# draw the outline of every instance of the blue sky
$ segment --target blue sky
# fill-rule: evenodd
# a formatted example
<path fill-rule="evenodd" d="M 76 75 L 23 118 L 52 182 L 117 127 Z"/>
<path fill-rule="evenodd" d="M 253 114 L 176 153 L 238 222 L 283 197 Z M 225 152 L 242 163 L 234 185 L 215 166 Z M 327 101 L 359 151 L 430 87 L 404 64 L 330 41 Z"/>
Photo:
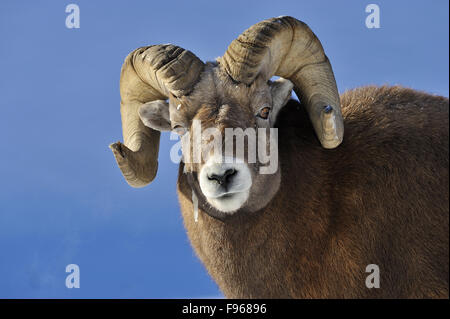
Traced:
<path fill-rule="evenodd" d="M 220 292 L 191 248 L 183 226 L 175 191 L 177 166 L 170 161 L 169 150 L 172 144 L 167 133 L 162 135 L 157 178 L 149 187 L 134 190 L 125 183 L 108 148 L 109 143 L 121 140 L 118 85 L 121 64 L 128 53 L 139 46 L 171 42 L 192 51 L 205 61 L 223 54 L 229 43 L 250 25 L 269 17 L 291 15 L 307 23 L 321 40 L 333 66 L 340 91 L 368 84 L 399 84 L 448 97 L 449 84 L 448 1 L 330 1 L 158 1 L 1 1 L 0 5 L 0 132 L 3 142 L 0 160 L 0 298 L 188 298 L 220 296 Z M 79 264 L 81 273 L 80 289 L 66 289 L 65 284 L 65 266 L 72 263 Z M 365 7 L 370 3 L 378 4 L 381 11 L 381 29 L 367 29 Z M 80 6 L 80 29 L 67 29 L 65 8 L 70 2 Z"/>

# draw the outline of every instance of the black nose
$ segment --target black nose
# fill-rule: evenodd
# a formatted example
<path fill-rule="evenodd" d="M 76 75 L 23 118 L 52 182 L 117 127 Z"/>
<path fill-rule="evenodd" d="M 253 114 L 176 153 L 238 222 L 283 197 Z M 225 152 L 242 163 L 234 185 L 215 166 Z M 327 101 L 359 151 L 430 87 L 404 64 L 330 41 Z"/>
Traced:
<path fill-rule="evenodd" d="M 209 181 L 210 180 L 214 180 L 220 185 L 225 186 L 231 182 L 233 176 L 236 175 L 237 171 L 234 169 L 229 169 L 225 171 L 223 175 L 212 174 L 208 176 Z"/>

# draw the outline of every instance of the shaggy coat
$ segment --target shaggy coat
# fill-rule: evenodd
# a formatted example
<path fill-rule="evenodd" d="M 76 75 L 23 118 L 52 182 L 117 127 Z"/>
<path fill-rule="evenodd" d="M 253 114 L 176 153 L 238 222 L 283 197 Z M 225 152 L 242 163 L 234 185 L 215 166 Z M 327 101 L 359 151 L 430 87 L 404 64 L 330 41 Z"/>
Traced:
<path fill-rule="evenodd" d="M 183 165 L 180 165 L 177 189 L 184 221 L 193 248 L 227 298 L 448 298 L 449 270 L 449 99 L 398 87 L 365 87 L 346 92 L 341 96 L 342 110 L 345 121 L 345 140 L 337 149 L 325 150 L 320 146 L 303 106 L 292 99 L 280 112 L 276 125 L 279 129 L 279 158 L 281 173 L 281 187 L 268 205 L 258 212 L 232 215 L 223 222 L 211 217 L 201 209 L 208 204 L 200 202 L 198 223 L 194 222 L 191 184 L 188 179 L 197 177 L 183 173 Z M 368 275 L 365 271 L 368 264 L 377 264 L 380 270 L 380 288 L 368 289 L 365 284 Z"/>

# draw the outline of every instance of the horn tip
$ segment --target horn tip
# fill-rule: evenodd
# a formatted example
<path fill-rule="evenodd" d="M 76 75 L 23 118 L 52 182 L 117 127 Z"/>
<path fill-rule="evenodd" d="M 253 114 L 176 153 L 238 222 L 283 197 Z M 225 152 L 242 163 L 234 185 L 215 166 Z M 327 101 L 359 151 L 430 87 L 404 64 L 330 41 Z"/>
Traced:
<path fill-rule="evenodd" d="M 118 155 L 121 159 L 125 158 L 125 156 L 122 149 L 122 144 L 119 140 L 118 142 L 110 144 L 109 147 L 117 158 Z"/>

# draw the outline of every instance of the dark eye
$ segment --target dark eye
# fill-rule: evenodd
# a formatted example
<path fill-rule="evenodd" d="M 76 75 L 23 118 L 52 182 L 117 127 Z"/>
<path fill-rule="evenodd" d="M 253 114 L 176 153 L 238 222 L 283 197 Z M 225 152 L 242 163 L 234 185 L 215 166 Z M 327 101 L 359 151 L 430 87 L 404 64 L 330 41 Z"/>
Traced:
<path fill-rule="evenodd" d="M 186 133 L 186 129 L 182 126 L 180 125 L 176 125 L 172 128 L 172 132 L 173 131 L 179 135 L 181 136 L 185 134 Z"/>
<path fill-rule="evenodd" d="M 257 116 L 263 119 L 268 119 L 269 114 L 270 112 L 270 108 L 268 107 L 263 107 L 262 110 L 261 108 L 257 114 Z"/>

